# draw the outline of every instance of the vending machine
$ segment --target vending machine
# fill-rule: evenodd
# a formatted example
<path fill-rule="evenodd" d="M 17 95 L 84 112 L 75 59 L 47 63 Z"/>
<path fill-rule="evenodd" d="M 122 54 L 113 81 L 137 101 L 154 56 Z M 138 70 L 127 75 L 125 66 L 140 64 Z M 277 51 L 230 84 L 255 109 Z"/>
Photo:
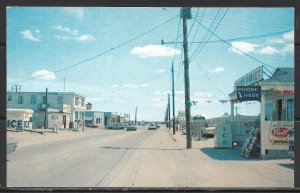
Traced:
<path fill-rule="evenodd" d="M 215 128 L 214 143 L 214 147 L 217 148 L 232 148 L 232 136 L 231 125 L 229 124 L 220 124 Z"/>

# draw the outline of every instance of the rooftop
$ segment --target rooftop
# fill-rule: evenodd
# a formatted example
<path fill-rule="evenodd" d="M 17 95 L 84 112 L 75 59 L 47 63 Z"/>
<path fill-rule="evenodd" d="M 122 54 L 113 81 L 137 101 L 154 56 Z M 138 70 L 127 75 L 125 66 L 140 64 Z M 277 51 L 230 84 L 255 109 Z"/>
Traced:
<path fill-rule="evenodd" d="M 277 68 L 272 76 L 268 79 L 262 81 L 262 83 L 267 82 L 272 82 L 289 83 L 294 83 L 294 68 Z"/>

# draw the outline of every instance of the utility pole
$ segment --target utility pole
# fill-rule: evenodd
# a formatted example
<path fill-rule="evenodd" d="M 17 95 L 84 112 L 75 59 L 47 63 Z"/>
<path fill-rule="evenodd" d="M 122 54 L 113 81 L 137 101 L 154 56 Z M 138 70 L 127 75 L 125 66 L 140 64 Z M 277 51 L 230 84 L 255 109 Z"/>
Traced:
<path fill-rule="evenodd" d="M 190 127 L 191 117 L 191 111 L 190 106 L 191 108 L 190 99 L 190 89 L 189 74 L 188 47 L 187 28 L 187 19 L 191 19 L 191 8 L 185 8 L 187 7 L 181 9 L 181 14 L 183 21 L 183 39 L 184 59 L 184 69 L 185 89 L 185 104 L 186 124 L 186 133 L 187 145 L 187 149 L 190 149 L 192 146 L 191 125 Z"/>
<path fill-rule="evenodd" d="M 172 95 L 173 109 L 173 118 L 172 116 L 173 124 L 173 135 L 175 135 L 175 99 L 174 84 L 174 65 L 172 62 L 172 71 L 171 69 L 172 73 Z"/>
<path fill-rule="evenodd" d="M 170 94 L 168 94 L 168 127 L 170 131 Z"/>
<path fill-rule="evenodd" d="M 44 123 L 44 127 L 42 129 L 42 134 L 44 134 L 44 129 L 46 129 L 47 125 L 47 120 L 48 106 L 48 88 L 46 88 L 46 102 L 45 100 L 46 105 L 45 110 Z"/>
<path fill-rule="evenodd" d="M 136 106 L 135 113 L 135 126 L 137 123 L 137 108 Z"/>

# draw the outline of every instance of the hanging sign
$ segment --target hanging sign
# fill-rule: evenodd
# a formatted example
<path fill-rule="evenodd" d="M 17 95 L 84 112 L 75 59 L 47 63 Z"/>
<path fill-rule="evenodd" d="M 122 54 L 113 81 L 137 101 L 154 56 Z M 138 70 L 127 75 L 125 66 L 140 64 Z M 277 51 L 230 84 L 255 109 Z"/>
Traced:
<path fill-rule="evenodd" d="M 259 86 L 237 86 L 236 90 L 237 92 L 237 101 L 241 102 L 244 101 L 260 101 L 261 99 L 261 87 Z"/>
<path fill-rule="evenodd" d="M 263 68 L 264 67 L 260 66 L 259 67 L 248 73 L 244 76 L 235 81 L 234 88 L 235 90 L 237 86 L 248 86 L 260 81 L 263 80 Z"/>

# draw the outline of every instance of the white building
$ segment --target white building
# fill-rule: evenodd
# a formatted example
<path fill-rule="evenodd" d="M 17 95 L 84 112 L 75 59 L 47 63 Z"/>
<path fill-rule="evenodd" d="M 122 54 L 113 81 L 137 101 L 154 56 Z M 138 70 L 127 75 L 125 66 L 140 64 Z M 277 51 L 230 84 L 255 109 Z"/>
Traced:
<path fill-rule="evenodd" d="M 84 125 L 85 97 L 74 92 L 48 92 L 48 108 L 56 109 L 62 112 L 66 111 L 66 107 L 71 107 L 67 111 L 72 114 L 70 116 L 70 128 L 83 129 Z M 35 112 L 41 111 L 45 111 L 46 105 L 46 92 L 7 92 L 7 108 L 22 109 L 31 109 Z"/>

